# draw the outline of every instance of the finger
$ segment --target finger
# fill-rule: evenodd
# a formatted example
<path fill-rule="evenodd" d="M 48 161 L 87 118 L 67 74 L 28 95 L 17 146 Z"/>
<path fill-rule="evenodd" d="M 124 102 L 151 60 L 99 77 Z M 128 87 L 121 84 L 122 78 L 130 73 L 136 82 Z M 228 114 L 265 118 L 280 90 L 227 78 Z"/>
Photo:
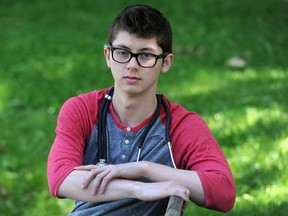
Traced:
<path fill-rule="evenodd" d="M 122 170 L 114 167 L 118 166 L 117 165 L 113 166 L 109 165 L 107 167 L 107 173 L 104 177 L 104 174 L 100 185 L 100 194 L 103 194 L 105 191 L 107 187 L 107 186 L 112 179 L 119 178 L 125 178 L 125 173 L 124 176 L 121 176 L 121 173 L 124 173 L 120 171 Z"/>
<path fill-rule="evenodd" d="M 114 175 L 110 175 L 112 174 L 110 173 L 106 175 L 102 180 L 100 187 L 99 193 L 102 194 L 104 193 L 107 187 L 108 183 L 112 180 L 113 176 Z"/>
<path fill-rule="evenodd" d="M 94 165 L 83 165 L 81 166 L 77 166 L 73 168 L 76 170 L 88 170 L 89 171 L 96 168 L 98 166 Z"/>
<path fill-rule="evenodd" d="M 94 169 L 90 170 L 89 174 L 87 174 L 86 179 L 85 177 L 81 187 L 83 189 L 87 188 L 87 187 L 93 179 L 97 176 L 100 171 L 101 173 L 101 170 L 99 169 Z"/>
<path fill-rule="evenodd" d="M 93 196 L 97 194 L 98 189 L 100 186 L 103 180 L 104 177 L 105 179 L 105 176 L 109 174 L 109 171 L 107 170 L 105 170 L 99 174 L 95 177 L 95 182 L 94 180 L 93 186 L 91 192 L 91 193 Z"/>
<path fill-rule="evenodd" d="M 189 199 L 190 191 L 188 189 L 184 188 L 185 189 L 180 192 L 181 193 L 176 194 L 187 202 L 189 201 Z"/>

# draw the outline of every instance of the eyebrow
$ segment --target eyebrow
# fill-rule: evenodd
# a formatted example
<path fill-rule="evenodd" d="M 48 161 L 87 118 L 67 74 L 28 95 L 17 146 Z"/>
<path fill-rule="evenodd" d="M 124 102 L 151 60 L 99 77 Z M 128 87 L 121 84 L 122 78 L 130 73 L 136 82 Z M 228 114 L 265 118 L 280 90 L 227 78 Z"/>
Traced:
<path fill-rule="evenodd" d="M 156 52 L 156 49 L 151 48 L 147 47 L 143 47 L 145 48 L 141 48 L 138 52 L 142 52 L 147 51 L 152 52 Z M 132 50 L 128 47 L 124 45 L 120 45 L 122 44 L 118 45 L 115 45 L 115 47 L 125 49 L 130 51 Z"/>

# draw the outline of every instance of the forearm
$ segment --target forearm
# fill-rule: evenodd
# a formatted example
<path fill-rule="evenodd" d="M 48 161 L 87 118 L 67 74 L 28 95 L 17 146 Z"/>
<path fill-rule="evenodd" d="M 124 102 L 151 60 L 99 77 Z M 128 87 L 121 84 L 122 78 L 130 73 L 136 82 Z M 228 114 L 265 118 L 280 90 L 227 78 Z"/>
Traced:
<path fill-rule="evenodd" d="M 117 200 L 127 198 L 135 198 L 135 182 L 130 180 L 120 179 L 114 179 L 108 184 L 106 189 L 104 193 L 98 193 L 95 195 L 92 194 L 92 190 L 93 184 L 90 184 L 87 188 L 83 189 L 81 188 L 83 183 L 84 179 L 88 173 L 88 171 L 74 170 L 66 177 L 60 186 L 58 190 L 58 196 L 67 198 L 89 202 L 101 202 Z"/>
<path fill-rule="evenodd" d="M 190 200 L 199 205 L 204 205 L 205 203 L 205 197 L 203 187 L 200 179 L 197 173 L 198 172 L 171 168 L 171 167 L 166 166 L 159 164 L 143 161 L 141 165 L 142 172 L 142 176 L 148 179 L 153 182 L 172 181 L 174 181 L 183 186 L 187 188 L 190 192 Z"/>
<path fill-rule="evenodd" d="M 60 186 L 58 190 L 58 196 L 72 199 L 77 200 L 89 202 L 102 202 L 118 200 L 128 198 L 134 198 L 145 201 L 149 201 L 156 200 L 168 197 L 174 195 L 181 197 L 187 201 L 189 193 L 187 189 L 181 185 L 180 185 L 175 182 L 169 181 L 146 183 L 141 182 L 132 180 L 117 178 L 111 180 L 107 185 L 104 192 L 100 194 L 99 189 L 96 194 L 92 194 L 95 179 L 84 189 L 82 188 L 84 179 L 86 178 L 90 171 L 80 170 L 74 170 L 67 176 Z"/>
<path fill-rule="evenodd" d="M 226 212 L 230 210 L 234 205 L 236 193 L 232 177 L 229 176 L 229 174 L 226 175 L 222 173 L 221 174 L 213 172 L 203 172 L 198 174 L 198 172 L 171 168 L 160 164 L 142 161 L 140 167 L 142 172 L 142 176 L 154 182 L 158 182 L 165 181 L 169 180 L 174 181 L 188 189 L 190 193 L 190 200 L 198 205 L 219 211 Z M 208 195 L 209 196 L 205 197 L 204 188 L 204 184 Z M 201 175 L 202 180 L 206 180 L 202 182 L 199 175 Z"/>

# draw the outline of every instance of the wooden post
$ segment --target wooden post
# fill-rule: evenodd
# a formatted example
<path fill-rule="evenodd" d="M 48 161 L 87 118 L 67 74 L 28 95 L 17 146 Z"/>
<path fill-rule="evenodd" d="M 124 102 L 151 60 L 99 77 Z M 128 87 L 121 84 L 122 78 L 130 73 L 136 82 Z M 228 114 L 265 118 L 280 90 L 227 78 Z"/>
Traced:
<path fill-rule="evenodd" d="M 184 205 L 185 203 L 183 199 L 177 196 L 170 196 L 168 204 L 166 211 L 165 216 L 181 216 L 183 214 L 184 210 Z"/>

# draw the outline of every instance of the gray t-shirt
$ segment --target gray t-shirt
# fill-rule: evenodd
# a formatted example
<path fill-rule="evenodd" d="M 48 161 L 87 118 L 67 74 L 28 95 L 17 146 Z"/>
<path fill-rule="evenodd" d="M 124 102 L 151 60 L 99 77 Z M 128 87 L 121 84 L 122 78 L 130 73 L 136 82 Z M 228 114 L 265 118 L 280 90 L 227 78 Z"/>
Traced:
<path fill-rule="evenodd" d="M 146 202 L 135 199 L 125 199 L 111 202 L 93 203 L 75 201 L 75 205 L 69 216 L 95 216 L 101 215 L 124 216 L 160 216 L 165 214 L 168 202 L 168 198 L 159 200 Z M 118 164 L 131 162 L 135 162 L 137 158 L 139 140 L 147 125 L 134 132 L 129 128 L 119 128 L 114 121 L 109 111 L 108 113 L 107 118 L 107 127 L 106 131 L 108 143 L 107 152 L 107 160 L 109 164 Z M 140 160 L 149 161 L 173 167 L 172 159 L 171 159 L 168 146 L 165 137 L 165 126 L 162 122 L 159 116 L 158 119 L 149 131 L 145 139 L 140 156 Z M 97 138 L 98 127 L 96 123 L 90 139 L 86 146 L 84 160 L 84 165 L 99 163 Z M 146 178 L 139 181 L 147 182 Z"/>

